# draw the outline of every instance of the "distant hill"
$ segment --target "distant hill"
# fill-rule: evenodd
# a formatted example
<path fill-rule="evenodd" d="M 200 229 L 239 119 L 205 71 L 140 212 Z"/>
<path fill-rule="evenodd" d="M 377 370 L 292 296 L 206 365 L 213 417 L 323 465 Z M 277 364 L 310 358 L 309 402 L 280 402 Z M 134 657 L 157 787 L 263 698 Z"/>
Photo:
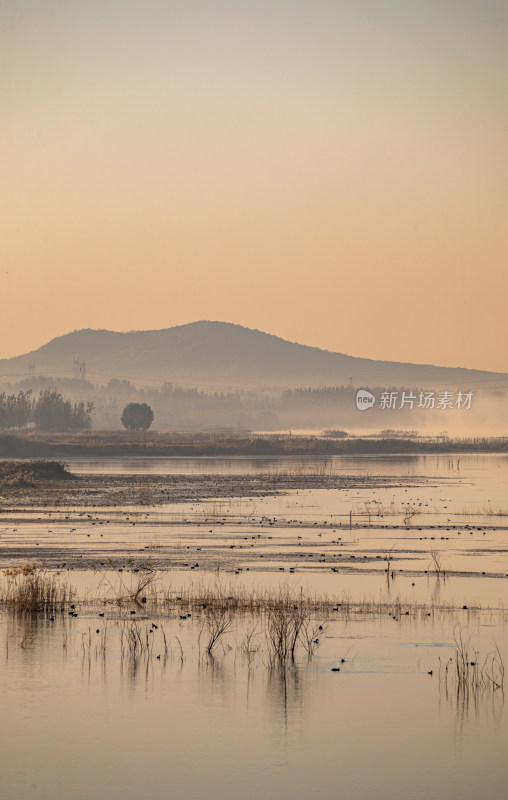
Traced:
<path fill-rule="evenodd" d="M 318 386 L 345 385 L 352 379 L 354 385 L 434 387 L 508 388 L 508 374 L 466 369 L 373 360 L 336 353 L 287 341 L 267 333 L 224 322 L 200 321 L 163 330 L 121 332 L 85 329 L 58 337 L 36 350 L 13 358 L 0 360 L 0 380 L 18 380 L 29 375 L 31 365 L 36 375 L 59 377 L 73 377 L 73 359 L 86 362 L 86 377 L 95 382 L 104 384 L 111 378 L 126 379 L 138 384 L 157 385 L 167 381 L 176 384 L 215 388 L 284 388 L 294 386 Z"/>

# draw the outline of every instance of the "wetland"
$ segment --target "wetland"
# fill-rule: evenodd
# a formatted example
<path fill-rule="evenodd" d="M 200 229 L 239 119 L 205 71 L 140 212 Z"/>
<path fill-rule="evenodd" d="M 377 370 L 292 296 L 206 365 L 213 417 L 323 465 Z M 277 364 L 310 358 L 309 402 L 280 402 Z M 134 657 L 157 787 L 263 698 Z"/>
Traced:
<path fill-rule="evenodd" d="M 506 597 L 508 582 L 508 456 L 491 454 L 451 455 L 165 458 L 66 458 L 65 474 L 46 466 L 39 472 L 22 460 L 5 467 L 0 493 L 0 669 L 5 725 L 0 737 L 3 784 L 8 798 L 175 796 L 182 797 L 311 797 L 442 798 L 505 797 L 508 774 L 505 759 L 508 737 L 504 699 L 504 667 L 508 654 Z"/>

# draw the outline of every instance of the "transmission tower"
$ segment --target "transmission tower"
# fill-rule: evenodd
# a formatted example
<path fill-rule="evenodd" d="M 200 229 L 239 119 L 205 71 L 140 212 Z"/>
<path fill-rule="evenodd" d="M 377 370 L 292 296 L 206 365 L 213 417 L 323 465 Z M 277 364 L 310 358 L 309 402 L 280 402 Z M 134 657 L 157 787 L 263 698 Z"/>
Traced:
<path fill-rule="evenodd" d="M 86 360 L 81 361 L 79 358 L 73 358 L 73 377 L 76 379 L 81 379 L 86 380 Z"/>

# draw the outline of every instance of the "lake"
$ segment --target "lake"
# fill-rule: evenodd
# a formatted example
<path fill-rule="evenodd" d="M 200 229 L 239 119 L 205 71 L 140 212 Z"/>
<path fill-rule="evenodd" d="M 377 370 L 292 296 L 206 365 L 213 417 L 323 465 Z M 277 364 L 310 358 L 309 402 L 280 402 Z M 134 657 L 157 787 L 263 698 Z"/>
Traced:
<path fill-rule="evenodd" d="M 46 561 L 45 574 L 77 587 L 76 613 L 17 613 L 4 607 L 0 612 L 0 679 L 3 719 L 0 741 L 0 794 L 9 800 L 108 797 L 248 798 L 398 798 L 402 799 L 506 798 L 508 737 L 502 674 L 508 655 L 506 596 L 508 583 L 508 457 L 492 455 L 341 458 L 68 459 L 69 468 L 79 474 L 234 475 L 292 473 L 301 481 L 299 488 L 274 496 L 185 502 L 176 505 L 86 509 L 68 508 L 0 510 L 2 567 L 17 566 L 35 552 Z M 294 660 L 283 665 L 274 660 L 269 638 L 270 610 L 236 609 L 211 655 L 206 650 L 212 619 L 200 596 L 219 587 L 224 597 L 274 596 L 327 597 L 308 614 L 311 656 L 300 639 Z M 306 474 L 387 475 L 401 480 L 386 488 L 306 489 Z M 149 575 L 154 587 L 145 604 L 114 599 L 132 593 L 140 575 Z M 457 659 L 467 651 L 467 677 L 457 680 Z M 132 651 L 132 635 L 142 644 Z"/>

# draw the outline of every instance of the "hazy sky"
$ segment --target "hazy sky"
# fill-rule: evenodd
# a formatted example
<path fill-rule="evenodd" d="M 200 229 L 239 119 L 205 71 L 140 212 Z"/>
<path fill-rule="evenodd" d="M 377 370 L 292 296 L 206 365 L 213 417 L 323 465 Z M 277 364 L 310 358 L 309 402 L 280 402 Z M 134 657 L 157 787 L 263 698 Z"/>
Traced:
<path fill-rule="evenodd" d="M 200 319 L 219 319 L 256 327 L 296 341 L 361 356 L 508 370 L 508 3 L 504 0 L 47 0 L 0 0 L 0 78 L 2 150 L 0 180 L 0 358 L 34 349 L 56 335 L 84 327 L 124 330 L 167 327 Z"/>

